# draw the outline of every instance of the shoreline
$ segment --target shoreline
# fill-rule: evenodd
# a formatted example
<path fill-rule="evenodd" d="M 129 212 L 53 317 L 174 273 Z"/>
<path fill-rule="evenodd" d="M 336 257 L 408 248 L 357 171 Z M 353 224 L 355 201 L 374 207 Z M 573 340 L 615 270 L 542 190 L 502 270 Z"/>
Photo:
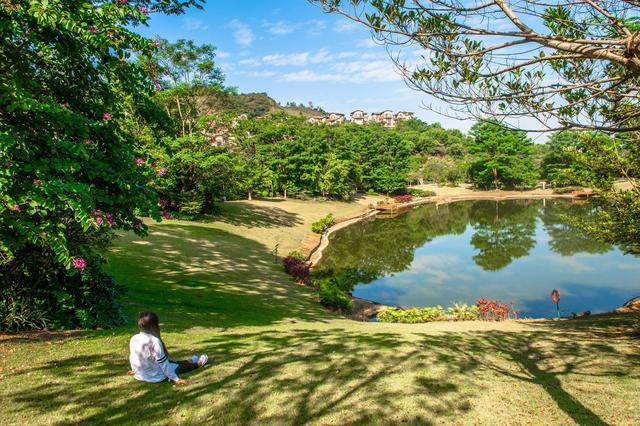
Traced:
<path fill-rule="evenodd" d="M 407 203 L 401 204 L 404 209 L 432 203 L 442 205 L 462 201 L 487 200 L 496 201 L 526 199 L 544 199 L 548 198 L 559 199 L 581 199 L 573 194 L 542 194 L 538 193 L 528 194 L 507 193 L 503 194 L 489 193 L 491 194 L 439 195 L 423 198 Z M 316 246 L 312 248 L 307 256 L 307 261 L 310 265 L 312 271 L 321 260 L 324 251 L 329 246 L 331 234 L 347 227 L 375 216 L 382 212 L 375 209 L 368 208 L 364 213 L 344 218 L 321 234 L 320 239 Z M 380 311 L 391 308 L 401 308 L 403 307 L 386 305 L 376 301 L 359 298 L 350 295 L 353 305 L 352 312 L 343 315 L 347 318 L 358 321 L 368 321 L 377 315 Z M 625 305 L 608 313 L 624 312 Z M 544 318 L 536 320 L 555 320 L 552 318 Z"/>
<path fill-rule="evenodd" d="M 488 200 L 498 201 L 524 199 L 544 199 L 549 198 L 580 199 L 572 194 L 543 194 L 537 193 L 527 194 L 507 193 L 503 194 L 489 193 L 487 194 L 442 195 L 422 198 L 408 203 L 401 204 L 402 208 L 408 208 L 433 203 L 440 205 L 461 201 Z M 368 208 L 364 213 L 344 218 L 321 234 L 320 239 L 316 246 L 310 249 L 306 259 L 312 270 L 314 269 L 322 258 L 323 253 L 329 245 L 329 236 L 334 233 L 349 226 L 375 216 L 381 212 L 379 210 Z"/>

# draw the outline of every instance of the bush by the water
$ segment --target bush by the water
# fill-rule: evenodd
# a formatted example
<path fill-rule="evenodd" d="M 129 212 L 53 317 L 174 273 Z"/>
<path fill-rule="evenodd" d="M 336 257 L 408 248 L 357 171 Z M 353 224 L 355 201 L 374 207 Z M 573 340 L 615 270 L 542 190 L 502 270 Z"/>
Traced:
<path fill-rule="evenodd" d="M 397 308 L 392 308 L 384 310 L 376 315 L 379 322 L 403 323 L 420 323 L 444 320 L 446 319 L 446 312 L 440 305 L 435 307 L 403 309 Z"/>
<path fill-rule="evenodd" d="M 387 309 L 377 314 L 377 318 L 379 322 L 407 323 L 420 323 L 438 321 L 465 321 L 476 320 L 499 321 L 511 318 L 517 318 L 517 313 L 513 308 L 511 303 L 505 303 L 482 298 L 477 301 L 476 305 L 469 305 L 461 303 L 456 303 L 451 307 L 445 309 L 440 306 L 421 308 L 412 308 L 408 309 L 394 308 Z"/>
<path fill-rule="evenodd" d="M 332 214 L 328 214 L 328 215 L 317 221 L 312 224 L 312 232 L 319 234 L 323 233 L 334 224 L 334 219 Z"/>
<path fill-rule="evenodd" d="M 340 286 L 332 279 L 324 279 L 319 281 L 318 293 L 320 302 L 324 305 L 333 308 L 339 309 L 343 311 L 349 311 L 352 307 L 352 303 L 350 297 L 345 291 L 341 290 Z"/>
<path fill-rule="evenodd" d="M 425 190 L 414 188 L 413 189 L 409 189 L 408 193 L 413 196 L 416 197 L 429 197 L 434 196 L 437 194 L 433 191 L 429 190 Z"/>
<path fill-rule="evenodd" d="M 309 282 L 310 270 L 309 265 L 305 261 L 293 256 L 288 256 L 283 259 L 283 264 L 285 272 L 293 277 L 297 282 L 306 284 Z"/>
<path fill-rule="evenodd" d="M 477 320 L 479 311 L 477 305 L 469 305 L 462 303 L 455 303 L 452 307 L 447 308 L 447 318 L 453 320 L 458 321 Z"/>
<path fill-rule="evenodd" d="M 413 198 L 412 195 L 408 194 L 407 195 L 403 195 L 395 196 L 394 199 L 396 203 L 406 203 L 412 201 Z"/>
<path fill-rule="evenodd" d="M 554 188 L 553 191 L 556 194 L 566 194 L 571 193 L 577 191 L 582 191 L 584 188 L 580 186 L 566 186 L 568 187 L 564 187 Z"/>
<path fill-rule="evenodd" d="M 306 258 L 303 253 L 297 250 L 295 250 L 288 253 L 287 257 L 293 257 L 298 259 L 305 262 Z"/>
<path fill-rule="evenodd" d="M 518 312 L 514 310 L 512 302 L 505 303 L 498 300 L 491 300 L 483 298 L 478 299 L 476 304 L 478 311 L 478 316 L 480 320 L 495 321 L 500 321 L 511 318 L 517 318 Z"/>

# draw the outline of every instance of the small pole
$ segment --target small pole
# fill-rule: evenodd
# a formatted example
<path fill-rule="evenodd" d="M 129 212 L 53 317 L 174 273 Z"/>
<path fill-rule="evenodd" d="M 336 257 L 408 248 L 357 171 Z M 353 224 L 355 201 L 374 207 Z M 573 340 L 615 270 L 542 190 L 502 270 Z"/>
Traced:
<path fill-rule="evenodd" d="M 556 301 L 557 315 L 557 319 L 559 320 L 561 318 L 560 313 L 559 305 L 559 301 Z"/>
<path fill-rule="evenodd" d="M 274 251 L 274 263 L 277 264 L 278 262 L 278 250 L 279 244 L 278 242 L 275 246 Z"/>

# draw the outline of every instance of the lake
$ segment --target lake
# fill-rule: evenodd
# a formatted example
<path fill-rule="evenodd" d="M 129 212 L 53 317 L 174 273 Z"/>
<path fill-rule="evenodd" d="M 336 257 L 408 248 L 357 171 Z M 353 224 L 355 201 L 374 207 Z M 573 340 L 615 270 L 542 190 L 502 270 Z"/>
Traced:
<path fill-rule="evenodd" d="M 375 218 L 355 224 L 331 235 L 330 243 L 317 267 L 317 275 L 351 280 L 354 296 L 390 305 L 421 307 L 439 305 L 446 307 L 458 302 L 473 304 L 481 297 L 513 303 L 521 316 L 533 318 L 556 316 L 555 304 L 551 301 L 550 292 L 555 288 L 561 292 L 560 308 L 563 315 L 590 310 L 593 314 L 615 309 L 632 297 L 640 295 L 640 258 L 623 252 L 617 247 L 599 242 L 575 228 L 572 219 L 595 214 L 595 208 L 588 203 L 556 199 L 498 201 L 462 201 L 438 206 L 431 204 L 418 207 L 403 215 L 393 218 Z"/>

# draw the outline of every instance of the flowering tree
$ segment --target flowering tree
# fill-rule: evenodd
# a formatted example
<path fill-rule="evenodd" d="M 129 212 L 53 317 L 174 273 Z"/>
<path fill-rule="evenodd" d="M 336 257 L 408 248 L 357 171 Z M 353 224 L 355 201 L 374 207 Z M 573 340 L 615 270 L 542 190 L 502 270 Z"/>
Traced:
<path fill-rule="evenodd" d="M 4 286 L 0 291 L 0 319 L 24 315 L 23 325 L 35 325 L 27 319 L 36 316 L 38 325 L 44 323 L 48 314 L 42 311 L 35 313 L 36 304 L 50 307 L 49 312 L 60 311 L 63 305 L 70 314 L 77 315 L 82 306 L 81 323 L 92 315 L 87 296 L 92 290 L 92 283 L 109 281 L 99 270 L 100 257 L 93 249 L 108 241 L 113 229 L 121 229 L 142 233 L 146 230 L 137 213 L 160 218 L 155 193 L 147 184 L 149 177 L 156 173 L 124 123 L 127 115 L 148 116 L 145 111 L 155 83 L 130 59 L 136 55 L 153 53 L 158 45 L 131 31 L 132 26 L 146 23 L 151 13 L 181 13 L 186 6 L 199 6 L 200 0 L 76 1 L 12 0 L 0 2 L 0 171 L 0 276 Z M 106 286 L 103 300 L 114 293 Z M 12 327 L 5 320 L 0 326 Z"/>

